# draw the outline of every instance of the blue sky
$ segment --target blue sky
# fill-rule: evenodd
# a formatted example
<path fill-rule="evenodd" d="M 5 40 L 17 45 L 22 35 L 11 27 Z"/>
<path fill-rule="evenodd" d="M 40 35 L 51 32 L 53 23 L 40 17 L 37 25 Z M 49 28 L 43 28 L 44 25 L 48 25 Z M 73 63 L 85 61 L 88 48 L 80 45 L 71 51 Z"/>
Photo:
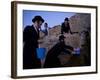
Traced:
<path fill-rule="evenodd" d="M 45 21 L 46 22 L 47 22 L 49 27 L 53 27 L 53 26 L 61 24 L 64 20 L 66 16 L 67 17 L 69 18 L 74 15 L 75 15 L 75 13 L 69 12 L 59 12 L 45 11 L 41 11 L 27 10 L 23 10 L 23 26 L 25 27 L 27 25 L 32 25 L 32 20 L 34 17 L 34 16 L 38 15 L 42 16 L 42 17 Z M 42 30 L 43 28 L 44 23 L 42 26 Z"/>

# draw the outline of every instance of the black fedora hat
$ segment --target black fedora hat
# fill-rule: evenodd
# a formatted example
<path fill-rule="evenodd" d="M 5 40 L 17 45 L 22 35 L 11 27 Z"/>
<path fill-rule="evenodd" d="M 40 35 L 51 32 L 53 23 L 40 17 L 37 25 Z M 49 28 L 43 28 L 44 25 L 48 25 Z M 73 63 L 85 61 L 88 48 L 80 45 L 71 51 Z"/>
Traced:
<path fill-rule="evenodd" d="M 37 15 L 39 16 L 35 16 L 32 20 L 33 24 L 35 21 L 40 21 L 44 22 L 44 20 L 41 16 Z"/>
<path fill-rule="evenodd" d="M 69 21 L 68 16 L 67 18 L 66 16 L 65 21 Z"/>

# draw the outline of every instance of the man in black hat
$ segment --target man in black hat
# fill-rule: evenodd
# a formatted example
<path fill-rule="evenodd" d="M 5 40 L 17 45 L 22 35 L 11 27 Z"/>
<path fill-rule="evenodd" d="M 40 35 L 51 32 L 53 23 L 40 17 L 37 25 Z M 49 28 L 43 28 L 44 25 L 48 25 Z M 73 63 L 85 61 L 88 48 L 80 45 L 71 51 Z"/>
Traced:
<path fill-rule="evenodd" d="M 44 19 L 40 16 L 35 16 L 32 20 L 33 24 L 30 26 L 26 26 L 23 32 L 23 41 L 24 45 L 23 50 L 23 69 L 30 69 L 37 68 L 41 68 L 41 63 L 40 59 L 37 58 L 36 48 L 38 48 L 38 44 L 39 34 L 39 29 L 44 21 Z"/>
<path fill-rule="evenodd" d="M 65 33 L 69 33 L 70 32 L 72 34 L 69 23 L 69 19 L 66 17 L 64 21 L 61 26 L 61 34 Z"/>

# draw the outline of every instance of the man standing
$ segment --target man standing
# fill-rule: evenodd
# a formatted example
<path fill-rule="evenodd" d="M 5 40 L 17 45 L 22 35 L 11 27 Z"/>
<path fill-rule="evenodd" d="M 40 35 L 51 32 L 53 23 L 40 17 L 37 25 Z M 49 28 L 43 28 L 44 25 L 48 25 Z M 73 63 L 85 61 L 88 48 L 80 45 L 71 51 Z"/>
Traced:
<path fill-rule="evenodd" d="M 64 21 L 61 26 L 61 34 L 68 33 L 70 32 L 72 34 L 69 23 L 69 19 L 66 17 Z"/>
<path fill-rule="evenodd" d="M 39 29 L 44 21 L 44 19 L 40 16 L 35 16 L 32 20 L 33 24 L 30 26 L 26 26 L 23 32 L 23 41 L 24 45 L 23 50 L 23 69 L 30 69 L 37 68 L 41 68 L 41 63 L 40 59 L 37 58 L 36 48 L 38 48 L 38 44 L 39 34 Z"/>

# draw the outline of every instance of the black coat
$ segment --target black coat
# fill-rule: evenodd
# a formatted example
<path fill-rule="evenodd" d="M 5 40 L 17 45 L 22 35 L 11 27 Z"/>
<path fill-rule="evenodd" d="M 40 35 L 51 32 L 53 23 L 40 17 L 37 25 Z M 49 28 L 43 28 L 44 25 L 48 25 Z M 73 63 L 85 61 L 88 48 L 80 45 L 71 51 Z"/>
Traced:
<path fill-rule="evenodd" d="M 23 32 L 23 45 L 24 43 L 23 50 L 23 69 L 27 69 L 40 68 L 41 67 L 41 63 L 39 59 L 37 58 L 36 49 L 37 47 L 38 49 L 38 42 L 39 34 L 38 34 L 33 26 L 26 26 L 26 27 Z"/>
<path fill-rule="evenodd" d="M 65 52 L 69 54 L 71 54 L 67 49 L 73 50 L 73 47 L 69 46 L 70 45 L 65 45 L 65 43 L 63 42 L 59 42 L 53 46 L 48 52 L 46 58 L 44 66 L 44 68 L 50 68 L 61 67 L 65 67 L 63 66 L 62 66 L 60 61 L 58 57 L 61 53 L 61 52 Z"/>

